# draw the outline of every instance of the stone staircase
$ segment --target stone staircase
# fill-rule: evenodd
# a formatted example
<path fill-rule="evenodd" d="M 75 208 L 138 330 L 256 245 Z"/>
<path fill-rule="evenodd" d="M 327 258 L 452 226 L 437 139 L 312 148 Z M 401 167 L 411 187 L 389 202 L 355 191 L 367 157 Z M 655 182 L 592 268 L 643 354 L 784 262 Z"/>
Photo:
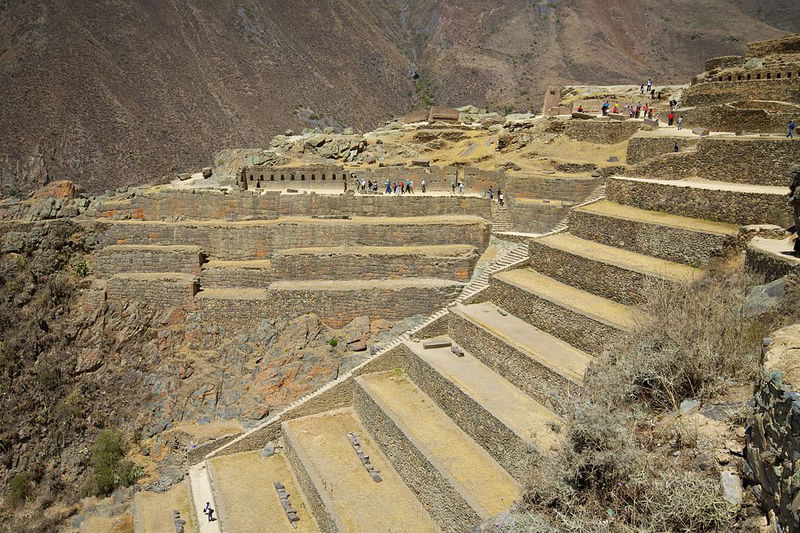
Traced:
<path fill-rule="evenodd" d="M 492 233 L 501 233 L 511 231 L 512 227 L 511 215 L 507 205 L 500 206 L 499 201 L 498 203 L 492 202 Z"/>
<path fill-rule="evenodd" d="M 738 233 L 734 224 L 774 221 L 767 215 L 786 191 L 781 188 L 701 181 L 615 177 L 608 180 L 606 197 L 596 197 L 571 210 L 568 227 L 511 247 L 471 283 L 456 302 L 431 316 L 426 324 L 392 341 L 371 359 L 237 439 L 221 446 L 191 468 L 189 477 L 200 531 L 251 531 L 259 528 L 271 531 L 465 531 L 475 524 L 508 509 L 520 496 L 527 473 L 539 454 L 552 454 L 563 437 L 563 418 L 574 398 L 582 393 L 584 374 L 614 336 L 635 327 L 644 286 L 653 283 L 687 283 L 702 276 L 701 264 L 730 248 Z M 218 509 L 220 520 L 209 524 L 199 512 L 207 500 Z M 290 495 L 292 513 L 287 514 L 273 483 L 282 483 Z M 283 447 L 275 456 L 263 457 L 259 452 L 269 440 Z"/>

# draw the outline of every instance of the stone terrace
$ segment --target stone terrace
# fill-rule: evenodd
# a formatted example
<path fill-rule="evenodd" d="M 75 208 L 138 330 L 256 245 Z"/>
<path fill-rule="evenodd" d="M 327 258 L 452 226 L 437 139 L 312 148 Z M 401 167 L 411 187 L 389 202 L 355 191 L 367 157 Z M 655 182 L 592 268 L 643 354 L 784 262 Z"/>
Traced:
<path fill-rule="evenodd" d="M 109 227 L 100 237 L 100 248 L 94 257 L 97 278 L 93 286 L 98 298 L 137 299 L 160 307 L 179 306 L 198 311 L 201 320 L 237 329 L 259 321 L 316 312 L 326 324 L 340 328 L 357 316 L 395 320 L 415 315 L 425 315 L 455 300 L 471 276 L 476 262 L 489 243 L 491 209 L 489 200 L 472 196 L 392 197 L 333 194 L 232 193 L 155 190 L 120 202 L 108 202 L 96 212 L 100 220 L 109 220 Z M 295 215 L 306 210 L 309 216 Z"/>
<path fill-rule="evenodd" d="M 201 525 L 201 531 L 235 530 L 243 520 L 259 520 L 277 531 L 292 529 L 272 485 L 254 482 L 247 497 L 261 503 L 242 512 L 242 489 L 214 474 L 237 459 L 248 465 L 239 474 L 256 480 L 266 472 L 293 489 L 291 498 L 302 528 L 311 531 L 463 531 L 511 507 L 520 496 L 531 462 L 538 454 L 551 454 L 563 436 L 563 416 L 582 387 L 585 373 L 612 337 L 635 327 L 644 284 L 652 283 L 681 284 L 703 276 L 702 266 L 715 254 L 740 253 L 738 224 L 778 221 L 770 210 L 785 189 L 763 183 L 760 175 L 756 184 L 618 177 L 609 179 L 607 197 L 571 210 L 569 229 L 529 240 L 529 256 L 492 273 L 488 287 L 433 315 L 427 323 L 334 382 L 269 419 L 264 424 L 202 456 L 192 455 L 197 464 L 189 471 L 196 511 L 208 500 L 219 509 L 220 522 Z M 266 464 L 253 453 L 271 441 L 284 447 Z M 376 470 L 383 481 L 374 480 Z"/>

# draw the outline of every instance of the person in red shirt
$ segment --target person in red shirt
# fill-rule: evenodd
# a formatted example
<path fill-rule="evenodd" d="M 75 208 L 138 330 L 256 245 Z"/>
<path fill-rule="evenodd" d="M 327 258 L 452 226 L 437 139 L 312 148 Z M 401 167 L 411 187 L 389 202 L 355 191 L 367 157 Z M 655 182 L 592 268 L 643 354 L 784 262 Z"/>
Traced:
<path fill-rule="evenodd" d="M 673 125 L 674 120 L 675 116 L 674 113 L 670 112 L 667 117 L 668 119 L 668 125 L 671 126 Z"/>

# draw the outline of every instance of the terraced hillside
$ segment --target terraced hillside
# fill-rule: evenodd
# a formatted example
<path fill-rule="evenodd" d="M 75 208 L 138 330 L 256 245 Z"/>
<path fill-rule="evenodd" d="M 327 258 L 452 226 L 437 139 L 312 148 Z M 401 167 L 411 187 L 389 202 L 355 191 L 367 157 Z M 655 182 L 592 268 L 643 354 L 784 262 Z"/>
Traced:
<path fill-rule="evenodd" d="M 521 495 L 521 484 L 537 454 L 551 454 L 561 438 L 571 399 L 580 392 L 585 373 L 610 339 L 633 326 L 643 286 L 651 282 L 679 284 L 700 278 L 708 258 L 734 249 L 740 223 L 766 222 L 764 204 L 785 195 L 785 187 L 697 179 L 670 180 L 620 177 L 609 178 L 606 197 L 572 209 L 568 228 L 528 241 L 528 255 L 491 275 L 489 286 L 432 315 L 428 322 L 345 376 L 268 420 L 265 424 L 200 458 L 190 472 L 193 505 L 197 511 L 209 500 L 218 508 L 220 521 L 208 523 L 198 512 L 199 531 L 245 531 L 255 520 L 275 531 L 291 531 L 290 518 L 306 531 L 462 531 L 509 508 Z M 273 481 L 290 488 L 292 512 L 281 506 Z M 155 501 L 142 504 L 136 512 L 150 513 Z M 736 206 L 736 217 L 725 214 L 728 203 Z M 161 513 L 166 528 L 171 515 L 165 511 Z M 269 452 L 258 453 L 270 441 Z"/>

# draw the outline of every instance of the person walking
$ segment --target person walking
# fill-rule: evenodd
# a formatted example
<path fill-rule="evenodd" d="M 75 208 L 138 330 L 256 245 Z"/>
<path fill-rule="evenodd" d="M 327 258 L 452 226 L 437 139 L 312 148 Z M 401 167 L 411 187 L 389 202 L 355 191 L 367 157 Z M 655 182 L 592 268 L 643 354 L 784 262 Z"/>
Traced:
<path fill-rule="evenodd" d="M 674 113 L 670 112 L 667 116 L 668 120 L 668 125 L 671 126 L 673 125 L 675 116 Z"/>
<path fill-rule="evenodd" d="M 677 124 L 677 128 L 678 130 L 682 130 L 683 128 L 683 118 L 681 115 L 678 119 Z"/>
<path fill-rule="evenodd" d="M 796 130 L 796 125 L 794 121 L 790 120 L 788 124 L 788 130 L 787 137 L 789 138 L 793 138 L 794 132 L 795 128 Z"/>
<path fill-rule="evenodd" d="M 391 185 L 388 179 L 385 182 L 385 194 L 391 194 Z"/>
<path fill-rule="evenodd" d="M 422 178 L 421 179 L 421 190 L 423 194 L 426 193 L 426 181 L 424 177 Z"/>
<path fill-rule="evenodd" d="M 203 513 L 207 515 L 208 521 L 209 522 L 216 520 L 213 518 L 214 510 L 210 505 L 210 502 L 206 502 L 206 504 L 203 510 Z"/>

